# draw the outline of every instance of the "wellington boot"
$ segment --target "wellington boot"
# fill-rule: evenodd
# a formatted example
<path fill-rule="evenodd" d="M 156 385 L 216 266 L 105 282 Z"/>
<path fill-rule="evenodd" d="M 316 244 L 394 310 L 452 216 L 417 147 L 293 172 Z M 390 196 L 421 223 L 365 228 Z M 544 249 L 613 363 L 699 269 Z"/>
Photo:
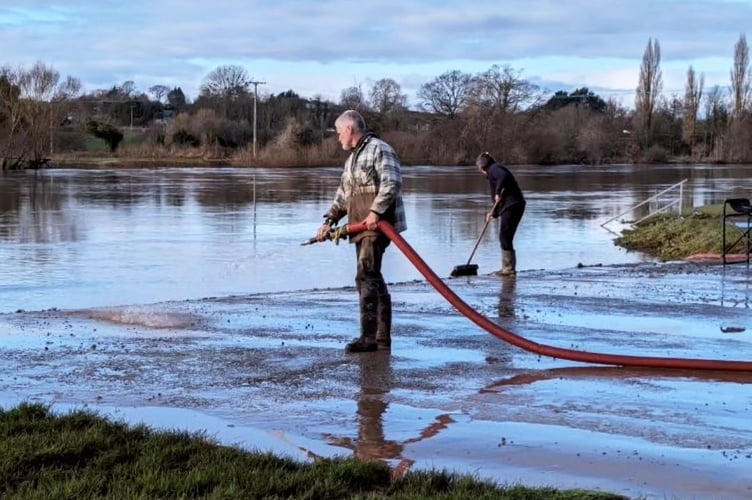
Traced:
<path fill-rule="evenodd" d="M 514 250 L 502 250 L 502 269 L 495 274 L 501 276 L 516 276 L 516 254 Z"/>
<path fill-rule="evenodd" d="M 346 345 L 345 351 L 349 353 L 372 352 L 379 350 L 379 344 L 374 340 L 370 340 L 360 337 L 355 339 L 351 342 Z"/>
<path fill-rule="evenodd" d="M 392 309 L 391 298 L 389 294 L 384 294 L 379 296 L 377 311 L 377 324 L 376 341 L 380 350 L 389 350 L 391 347 L 391 337 Z"/>
<path fill-rule="evenodd" d="M 349 353 L 372 352 L 378 350 L 378 345 L 376 341 L 377 326 L 378 320 L 377 315 L 378 301 L 379 297 L 376 295 L 360 295 L 360 325 L 361 335 L 346 345 L 345 351 Z"/>

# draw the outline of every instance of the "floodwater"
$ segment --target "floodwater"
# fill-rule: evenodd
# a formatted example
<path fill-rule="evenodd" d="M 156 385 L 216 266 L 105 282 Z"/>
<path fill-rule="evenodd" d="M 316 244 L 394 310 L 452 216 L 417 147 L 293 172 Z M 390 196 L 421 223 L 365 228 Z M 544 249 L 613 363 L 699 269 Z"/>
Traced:
<path fill-rule="evenodd" d="M 350 286 L 354 277 L 353 249 L 348 245 L 299 245 L 314 234 L 333 196 L 341 168 L 296 169 L 194 169 L 50 170 L 9 174 L 0 177 L 0 312 L 132 304 L 239 294 Z M 634 220 L 644 215 L 647 204 L 634 213 L 629 209 L 670 186 L 688 178 L 682 193 L 683 206 L 719 202 L 732 193 L 749 192 L 751 166 L 655 166 L 520 166 L 514 168 L 529 202 L 516 239 L 519 270 L 560 269 L 580 265 L 631 263 L 651 260 L 638 253 L 628 253 L 613 244 L 614 235 L 600 224 L 626 213 L 606 227 L 619 233 L 621 219 Z M 470 167 L 417 167 L 404 167 L 404 190 L 409 229 L 403 236 L 439 276 L 448 276 L 454 266 L 466 263 L 482 230 L 490 199 L 485 179 Z M 483 274 L 500 268 L 500 252 L 495 221 L 489 228 L 472 259 Z M 395 249 L 385 255 L 384 273 L 388 281 L 399 282 L 423 278 Z M 668 193 L 669 201 L 678 201 L 678 189 Z"/>
<path fill-rule="evenodd" d="M 685 498 L 742 499 L 752 497 L 752 372 L 645 369 L 578 363 L 532 354 L 491 336 L 462 315 L 427 283 L 397 248 L 390 248 L 385 268 L 394 303 L 393 351 L 347 356 L 341 347 L 357 333 L 353 249 L 347 243 L 300 246 L 314 232 L 330 200 L 340 169 L 321 169 L 174 169 L 103 171 L 56 170 L 0 176 L 0 353 L 4 368 L 0 381 L 0 406 L 29 401 L 52 403 L 59 409 L 85 406 L 127 421 L 204 432 L 228 444 L 282 453 L 304 460 L 345 454 L 384 460 L 397 470 L 448 469 L 502 482 L 598 489 L 646 499 Z M 480 265 L 480 276 L 444 280 L 467 304 L 502 327 L 538 343 L 570 349 L 638 356 L 752 361 L 752 274 L 745 264 L 661 263 L 619 249 L 601 224 L 686 177 L 682 204 L 699 205 L 751 194 L 750 166 L 515 167 L 530 204 L 517 237 L 520 272 L 516 279 L 500 279 L 488 273 L 498 269 L 499 247 L 491 230 L 473 260 Z M 483 213 L 490 199 L 483 178 L 464 167 L 409 167 L 404 170 L 408 225 L 404 238 L 442 278 L 466 259 L 483 225 Z"/>

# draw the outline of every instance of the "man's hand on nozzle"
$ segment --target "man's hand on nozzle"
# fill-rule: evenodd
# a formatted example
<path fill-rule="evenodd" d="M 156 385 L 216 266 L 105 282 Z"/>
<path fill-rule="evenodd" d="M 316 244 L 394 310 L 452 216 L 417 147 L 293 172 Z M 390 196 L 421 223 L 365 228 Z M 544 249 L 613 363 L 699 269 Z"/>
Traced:
<path fill-rule="evenodd" d="M 326 220 L 318 229 L 316 235 L 316 240 L 320 242 L 329 239 L 332 228 Z"/>

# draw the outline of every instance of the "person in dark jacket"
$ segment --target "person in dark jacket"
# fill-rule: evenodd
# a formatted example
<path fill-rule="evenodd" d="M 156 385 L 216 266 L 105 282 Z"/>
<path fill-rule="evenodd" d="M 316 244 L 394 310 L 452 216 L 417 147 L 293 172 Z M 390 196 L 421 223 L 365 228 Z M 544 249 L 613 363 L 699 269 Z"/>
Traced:
<path fill-rule="evenodd" d="M 500 218 L 499 237 L 502 253 L 502 268 L 497 274 L 503 276 L 516 276 L 516 254 L 513 243 L 514 237 L 525 210 L 526 201 L 517 181 L 514 176 L 508 168 L 493 158 L 487 151 L 479 155 L 476 160 L 476 166 L 487 178 L 491 192 L 494 208 L 485 215 L 488 222 L 491 218 Z"/>
<path fill-rule="evenodd" d="M 353 110 L 346 110 L 336 119 L 335 126 L 341 147 L 350 153 L 346 161 L 337 191 L 331 206 L 324 216 L 325 220 L 317 232 L 317 240 L 324 240 L 342 217 L 347 216 L 350 223 L 365 223 L 367 230 L 349 237 L 350 242 L 355 244 L 357 258 L 356 287 L 359 295 L 360 317 L 360 336 L 346 345 L 346 352 L 369 352 L 379 350 L 391 350 L 391 297 L 381 271 L 383 255 L 391 240 L 376 230 L 379 220 L 390 222 L 398 233 L 407 229 L 402 193 L 402 182 L 399 157 L 392 147 L 367 127 L 361 114 Z"/>

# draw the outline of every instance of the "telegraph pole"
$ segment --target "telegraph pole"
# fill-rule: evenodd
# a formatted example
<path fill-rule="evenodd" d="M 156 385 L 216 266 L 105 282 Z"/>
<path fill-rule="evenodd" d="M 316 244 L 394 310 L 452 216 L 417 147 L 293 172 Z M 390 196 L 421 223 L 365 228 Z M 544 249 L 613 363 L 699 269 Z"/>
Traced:
<path fill-rule="evenodd" d="M 255 160 L 256 154 L 257 132 L 257 102 L 258 96 L 257 91 L 258 85 L 267 84 L 263 81 L 252 81 L 248 83 L 254 84 L 254 96 L 253 119 L 253 157 Z"/>

